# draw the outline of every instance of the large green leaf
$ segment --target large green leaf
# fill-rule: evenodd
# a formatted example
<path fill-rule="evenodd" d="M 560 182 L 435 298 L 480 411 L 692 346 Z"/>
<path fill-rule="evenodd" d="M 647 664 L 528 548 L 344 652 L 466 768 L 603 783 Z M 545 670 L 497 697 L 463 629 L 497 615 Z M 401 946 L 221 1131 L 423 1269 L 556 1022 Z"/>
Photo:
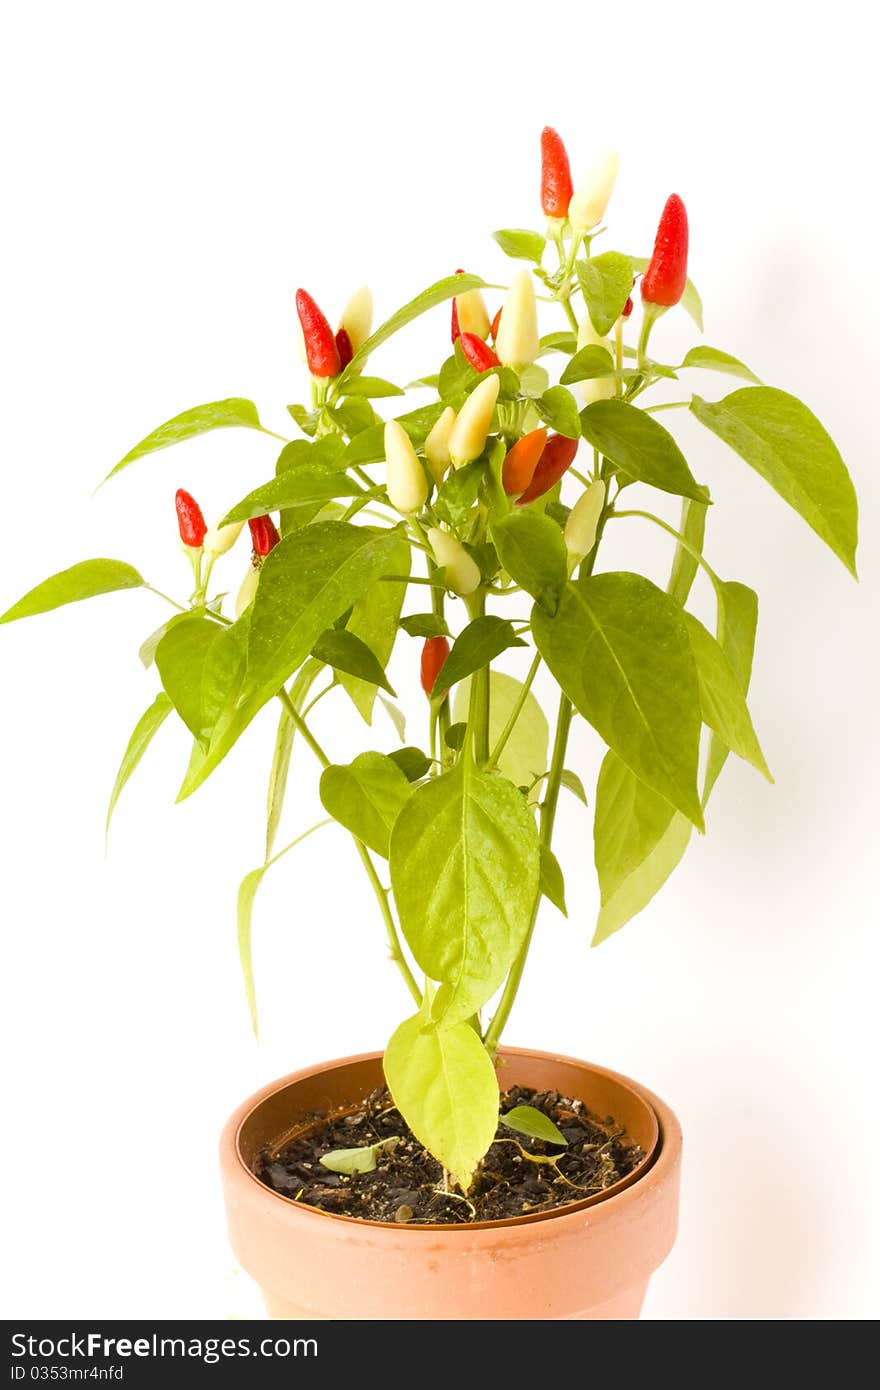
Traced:
<path fill-rule="evenodd" d="M 115 780 L 108 807 L 106 819 L 106 831 L 108 833 L 114 810 L 122 791 L 139 764 L 153 738 L 172 709 L 172 702 L 164 691 L 159 693 L 137 723 L 126 748 Z"/>
<path fill-rule="evenodd" d="M 729 749 L 751 764 L 769 780 L 773 780 L 761 750 L 738 678 L 722 647 L 697 618 L 686 612 L 685 619 L 697 668 L 703 721 L 719 736 Z"/>
<path fill-rule="evenodd" d="M 392 758 L 377 752 L 365 752 L 346 765 L 332 765 L 323 771 L 320 782 L 321 801 L 328 813 L 368 847 L 384 857 L 388 857 L 391 831 L 402 807 L 413 793 L 412 786 L 404 773 Z"/>
<path fill-rule="evenodd" d="M 597 332 L 603 336 L 610 332 L 622 312 L 633 286 L 633 264 L 628 256 L 615 252 L 606 252 L 601 255 L 577 262 L 577 273 L 590 317 Z"/>
<path fill-rule="evenodd" d="M 855 559 L 858 523 L 857 499 L 850 475 L 834 443 L 818 420 L 798 398 L 771 387 L 745 387 L 713 404 L 694 396 L 690 408 L 696 418 L 738 453 L 807 523 L 824 540 L 852 574 L 856 574 Z"/>
<path fill-rule="evenodd" d="M 174 417 L 155 429 L 135 446 L 110 472 L 105 481 L 139 458 L 172 445 L 220 428 L 243 427 L 265 432 L 253 402 L 242 398 L 229 398 L 192 408 Z"/>
<path fill-rule="evenodd" d="M 465 1191 L 469 1188 L 476 1167 L 493 1142 L 498 1124 L 499 1090 L 494 1068 L 477 1032 L 466 1022 L 440 1029 L 427 1023 L 422 1011 L 399 1026 L 388 1043 L 384 1057 L 384 1071 L 392 1098 L 418 1141 L 454 1176 Z"/>
<path fill-rule="evenodd" d="M 529 508 L 520 508 L 498 517 L 492 522 L 492 537 L 502 566 L 516 583 L 551 612 L 555 612 L 567 578 L 567 553 L 561 529 L 544 514 Z"/>
<path fill-rule="evenodd" d="M 335 394 L 344 395 L 350 381 L 370 355 L 382 344 L 402 328 L 425 312 L 467 290 L 484 287 L 485 283 L 480 277 L 470 274 L 448 276 L 435 283 L 399 309 L 377 329 L 360 347 L 338 380 Z"/>
<path fill-rule="evenodd" d="M 406 593 L 406 584 L 379 581 L 368 588 L 356 602 L 346 626 L 348 631 L 361 639 L 372 651 L 383 668 L 387 667 L 392 653 L 397 633 L 399 619 Z M 340 671 L 340 682 L 367 724 L 371 724 L 373 708 L 376 696 L 376 684 Z M 388 564 L 385 573 L 403 578 L 409 575 L 411 566 L 411 550 L 402 534 L 389 552 Z"/>
<path fill-rule="evenodd" d="M 555 431 L 571 439 L 578 439 L 581 434 L 580 418 L 577 403 L 569 390 L 563 384 L 547 389 L 534 404 L 542 419 Z"/>
<path fill-rule="evenodd" d="M 548 761 L 549 731 L 547 719 L 536 697 L 528 691 L 520 715 L 498 761 L 499 772 L 517 787 L 528 786 L 546 770 Z M 494 747 L 506 726 L 522 691 L 522 683 L 513 677 L 493 670 L 490 674 L 490 705 L 489 738 L 490 747 Z M 456 689 L 453 701 L 453 722 L 464 723 L 468 715 L 470 681 L 464 681 Z"/>
<path fill-rule="evenodd" d="M 232 508 L 221 524 L 247 520 L 273 511 L 299 509 L 339 498 L 361 496 L 365 490 L 344 472 L 331 464 L 326 466 L 309 465 L 287 470 L 254 490 Z"/>
<path fill-rule="evenodd" d="M 392 831 L 390 860 L 392 884 L 403 933 L 420 967 L 441 986 L 434 1004 L 434 1017 L 447 1026 L 476 1014 L 501 984 L 527 936 L 539 883 L 539 844 L 534 819 L 521 792 L 500 776 L 482 772 L 465 756 L 452 770 L 418 787 L 401 812 Z"/>
<path fill-rule="evenodd" d="M 593 402 L 580 413 L 583 436 L 613 463 L 623 483 L 639 481 L 669 493 L 693 498 L 701 502 L 708 501 L 708 490 L 696 482 L 681 451 L 671 434 L 650 415 L 633 405 L 617 398 Z"/>
<path fill-rule="evenodd" d="M 514 647 L 522 647 L 526 645 L 516 634 L 510 621 L 497 615 L 483 615 L 474 619 L 457 637 L 436 678 L 435 687 L 438 691 L 448 691 L 451 687 L 487 665 L 504 651 Z"/>
<path fill-rule="evenodd" d="M 584 579 L 565 588 L 555 617 L 535 605 L 532 614 L 533 638 L 551 672 L 573 704 L 632 771 L 702 829 L 703 820 L 696 782 L 702 719 L 696 670 L 682 611 L 674 601 L 643 576 L 626 573 L 609 573 Z"/>
<path fill-rule="evenodd" d="M 622 927 L 648 904 L 673 871 L 683 856 L 691 836 L 691 823 L 670 802 L 640 781 L 612 750 L 603 761 L 597 785 L 594 825 L 594 851 L 600 889 L 601 906 L 592 944 L 597 945 Z"/>
<path fill-rule="evenodd" d="M 94 559 L 79 563 L 47 579 L 28 592 L 0 617 L 1 624 L 47 612 L 67 604 L 111 592 L 143 586 L 145 582 L 137 570 L 124 562 L 107 559 Z"/>
<path fill-rule="evenodd" d="M 219 691 L 211 681 L 216 669 L 208 664 L 209 653 L 225 630 L 202 614 L 193 615 L 169 628 L 156 647 L 155 660 L 165 690 L 180 717 L 198 741 L 206 745 L 213 731 L 225 691 Z"/>
<path fill-rule="evenodd" d="M 267 817 L 265 859 L 270 860 L 281 818 L 289 774 L 290 762 L 296 728 L 285 704 L 281 708 L 267 791 Z M 300 714 L 313 682 L 324 666 L 319 660 L 309 658 L 300 669 L 289 690 L 289 698 L 295 710 Z"/>
<path fill-rule="evenodd" d="M 680 533 L 685 544 L 677 543 L 666 592 L 682 607 L 686 604 L 699 566 L 698 556 L 702 554 L 708 508 L 706 504 L 687 497 L 682 501 Z"/>
<path fill-rule="evenodd" d="M 699 368 L 711 370 L 724 374 L 740 377 L 760 386 L 760 379 L 745 364 L 735 357 L 723 351 L 707 346 L 696 346 L 688 351 L 678 370 L 689 368 Z"/>
<path fill-rule="evenodd" d="M 726 655 L 744 697 L 748 694 L 751 676 L 758 617 L 758 597 L 752 589 L 733 580 L 720 583 L 718 594 L 717 640 Z M 729 747 L 714 732 L 711 738 L 704 777 L 703 802 L 705 806 L 727 758 Z"/>
<path fill-rule="evenodd" d="M 604 348 L 596 344 L 589 344 L 576 352 L 564 369 L 559 381 L 564 385 L 572 384 L 586 380 L 610 376 L 615 374 L 615 365 L 610 353 Z"/>

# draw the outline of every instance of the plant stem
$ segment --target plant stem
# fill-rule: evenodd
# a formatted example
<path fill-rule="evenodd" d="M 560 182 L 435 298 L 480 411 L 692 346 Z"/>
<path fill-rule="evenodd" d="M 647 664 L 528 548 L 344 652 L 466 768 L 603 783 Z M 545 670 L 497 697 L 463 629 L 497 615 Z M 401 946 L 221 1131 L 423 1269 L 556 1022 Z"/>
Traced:
<path fill-rule="evenodd" d="M 657 516 L 648 512 L 633 509 L 622 511 L 612 511 L 607 514 L 608 518 L 622 519 L 635 517 L 649 520 L 675 538 L 683 548 L 687 552 L 692 556 L 705 571 L 717 593 L 722 583 L 719 577 L 704 558 L 701 552 L 686 539 L 683 534 Z"/>
<path fill-rule="evenodd" d="M 160 590 L 149 584 L 145 584 L 144 588 L 150 592 L 161 598 L 180 612 L 185 613 L 191 610 L 182 605 Z"/>
<path fill-rule="evenodd" d="M 560 693 L 555 739 L 545 798 L 541 807 L 539 834 L 541 849 L 550 849 L 573 711 L 573 706 L 566 696 Z M 484 1044 L 493 1057 L 514 1003 L 523 974 L 538 914 L 541 898 L 540 890 L 536 897 L 529 928 L 519 954 L 509 974 L 498 1006 L 484 1036 Z"/>
<path fill-rule="evenodd" d="M 542 660 L 540 653 L 536 653 L 531 666 L 513 707 L 509 718 L 496 744 L 489 757 L 489 767 L 494 768 L 497 764 L 499 758 L 511 735 L 524 706 L 530 690 Z"/>
<path fill-rule="evenodd" d="M 395 922 L 391 912 L 387 894 L 380 881 L 375 866 L 365 845 L 356 837 L 351 836 L 363 864 L 381 912 L 386 929 L 391 958 L 396 965 L 417 1007 L 421 1005 L 422 999 L 421 992 L 404 956 Z M 286 689 L 282 688 L 278 694 L 293 724 L 324 768 L 330 766 L 330 760 L 297 710 Z"/>
<path fill-rule="evenodd" d="M 665 410 L 680 408 L 688 408 L 691 403 L 690 399 L 687 401 L 678 401 L 662 403 L 643 407 L 646 413 L 656 413 Z"/>
<path fill-rule="evenodd" d="M 445 761 L 448 751 L 445 740 L 451 722 L 450 703 L 447 693 L 437 707 L 432 701 L 431 716 L 431 731 L 432 739 L 436 731 L 438 738 L 438 746 L 436 751 L 441 762 Z M 436 583 L 440 568 L 435 563 L 425 530 L 415 517 L 410 517 L 411 526 L 424 549 L 427 557 L 428 578 Z M 445 624 L 445 588 L 434 586 L 431 591 L 432 614 Z M 436 756 L 433 748 L 431 756 Z"/>
<path fill-rule="evenodd" d="M 485 765 L 489 759 L 490 676 L 490 666 L 485 666 L 473 673 L 471 680 L 468 721 L 468 738 L 473 740 L 473 755 L 477 765 Z M 485 614 L 485 596 L 481 587 L 466 599 L 469 616 L 473 620 Z"/>

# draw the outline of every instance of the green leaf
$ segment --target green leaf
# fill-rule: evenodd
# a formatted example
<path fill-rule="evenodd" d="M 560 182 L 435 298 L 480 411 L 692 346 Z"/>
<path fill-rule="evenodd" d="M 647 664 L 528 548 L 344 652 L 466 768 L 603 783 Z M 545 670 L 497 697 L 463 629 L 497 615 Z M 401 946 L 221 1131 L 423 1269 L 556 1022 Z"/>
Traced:
<path fill-rule="evenodd" d="M 453 528 L 457 528 L 461 525 L 477 498 L 485 473 L 482 460 L 475 460 L 449 473 L 440 486 L 434 504 L 436 513 Z"/>
<path fill-rule="evenodd" d="M 156 650 L 160 641 L 171 628 L 181 623 L 190 620 L 194 613 L 204 614 L 204 608 L 200 608 L 176 613 L 157 628 L 144 640 L 139 649 L 139 657 L 145 669 L 149 669 L 154 662 Z"/>
<path fill-rule="evenodd" d="M 326 405 L 325 412 L 341 432 L 352 439 L 381 422 L 381 418 L 366 397 L 346 394 L 344 398 L 334 405 Z M 392 394 L 403 394 L 401 391 Z M 360 379 L 353 377 L 352 381 Z"/>
<path fill-rule="evenodd" d="M 620 399 L 595 401 L 581 412 L 580 421 L 584 437 L 613 463 L 623 482 L 639 481 L 669 493 L 689 497 L 704 503 L 709 499 L 708 490 L 696 482 L 679 447 L 670 433 L 651 416 L 642 410 Z"/>
<path fill-rule="evenodd" d="M 697 668 L 703 720 L 733 752 L 751 764 L 771 782 L 773 781 L 759 744 L 739 681 L 722 647 L 697 618 L 686 612 L 685 619 Z"/>
<path fill-rule="evenodd" d="M 620 316 L 633 288 L 633 264 L 630 258 L 618 252 L 607 252 L 598 256 L 577 262 L 577 272 L 586 305 L 596 331 L 603 336 L 610 332 Z"/>
<path fill-rule="evenodd" d="M 501 1122 L 508 1128 L 523 1135 L 555 1145 L 567 1146 L 568 1142 L 553 1121 L 541 1111 L 535 1107 L 527 1105 L 519 1105 L 500 1115 Z"/>
<path fill-rule="evenodd" d="M 441 1029 L 427 1024 L 422 1012 L 401 1023 L 389 1042 L 384 1057 L 385 1076 L 394 1101 L 417 1140 L 468 1190 L 476 1167 L 493 1142 L 498 1124 L 499 1091 L 495 1070 L 481 1039 L 467 1021 Z"/>
<path fill-rule="evenodd" d="M 567 579 L 567 553 L 562 533 L 557 525 L 546 516 L 529 507 L 514 510 L 492 521 L 491 534 L 502 566 L 515 582 L 550 612 L 555 612 Z"/>
<path fill-rule="evenodd" d="M 594 830 L 595 861 L 600 885 L 601 905 L 592 945 L 598 945 L 623 926 L 647 905 L 667 880 L 683 856 L 691 835 L 691 823 L 664 798 L 640 781 L 612 750 L 604 758 L 597 785 Z"/>
<path fill-rule="evenodd" d="M 577 342 L 577 333 L 570 331 L 548 333 L 540 338 L 540 355 L 556 351 L 569 355 L 573 354 L 576 350 Z"/>
<path fill-rule="evenodd" d="M 533 637 L 549 669 L 569 699 L 632 771 L 702 829 L 703 820 L 696 782 L 702 720 L 696 669 L 682 612 L 675 602 L 641 575 L 609 572 L 566 585 L 555 617 L 536 605 L 532 614 Z"/>
<path fill-rule="evenodd" d="M 521 229 L 502 229 L 492 233 L 493 238 L 507 257 L 531 261 L 538 265 L 541 263 L 546 242 L 546 238 L 537 232 Z"/>
<path fill-rule="evenodd" d="M 504 651 L 514 647 L 522 647 L 526 645 L 516 634 L 510 621 L 495 615 L 483 615 L 472 620 L 456 639 L 437 676 L 434 688 L 438 691 L 447 691 L 460 681 L 486 666 Z"/>
<path fill-rule="evenodd" d="M 292 849 L 328 823 L 325 819 L 304 832 L 266 863 L 248 873 L 240 883 L 237 901 L 237 927 L 239 954 L 248 1006 L 255 1036 L 258 1036 L 258 1016 L 252 957 L 252 922 L 253 908 L 257 892 L 267 871 Z"/>
<path fill-rule="evenodd" d="M 604 348 L 595 344 L 590 344 L 577 351 L 565 368 L 559 380 L 565 386 L 585 380 L 610 376 L 615 374 L 615 365 L 610 353 Z"/>
<path fill-rule="evenodd" d="M 669 580 L 667 586 L 667 592 L 682 608 L 686 604 L 699 566 L 697 556 L 702 554 L 708 508 L 706 504 L 686 497 L 682 503 L 680 532 L 689 549 L 677 542 Z"/>
<path fill-rule="evenodd" d="M 124 562 L 107 559 L 94 559 L 79 563 L 43 581 L 25 595 L 0 617 L 1 624 L 47 612 L 67 604 L 111 592 L 145 586 L 145 582 L 137 570 Z"/>
<path fill-rule="evenodd" d="M 694 321 L 701 333 L 703 329 L 703 310 L 701 298 L 692 281 L 689 278 L 686 282 L 685 290 L 680 302 L 682 306 Z M 648 267 L 651 258 L 645 257 L 630 257 L 634 272 L 641 275 Z"/>
<path fill-rule="evenodd" d="M 431 759 L 426 756 L 422 750 L 411 746 L 406 746 L 392 752 L 388 756 L 402 771 L 410 783 L 421 780 L 428 772 L 431 766 Z"/>
<path fill-rule="evenodd" d="M 498 775 L 483 773 L 465 757 L 450 771 L 420 786 L 410 797 L 393 827 L 390 858 L 391 878 L 403 933 L 420 967 L 441 985 L 434 1004 L 434 1016 L 447 1027 L 478 1012 L 501 984 L 527 936 L 539 883 L 539 846 L 535 822 L 520 791 Z"/>
<path fill-rule="evenodd" d="M 373 1144 L 354 1148 L 334 1150 L 321 1156 L 318 1162 L 331 1171 L 346 1175 L 371 1172 L 376 1169 L 378 1156 L 384 1151 L 391 1152 L 400 1142 L 400 1136 L 391 1136 Z"/>
<path fill-rule="evenodd" d="M 311 467 L 327 472 L 333 465 L 339 470 L 344 468 L 345 444 L 338 435 L 326 435 L 311 442 L 307 440 L 295 440 L 287 443 L 278 456 L 275 467 L 276 476 L 297 469 Z"/>
<path fill-rule="evenodd" d="M 377 424 L 364 431 L 353 439 L 345 449 L 344 460 L 344 468 L 352 468 L 356 466 L 362 466 L 384 460 L 385 456 L 384 437 L 384 424 Z"/>
<path fill-rule="evenodd" d="M 285 797 L 292 751 L 296 728 L 286 706 L 282 704 L 267 791 L 267 817 L 265 859 L 270 860 L 280 822 Z M 304 663 L 290 687 L 289 698 L 297 713 L 301 713 L 311 687 L 318 675 L 324 668 L 321 662 L 311 658 Z"/>
<path fill-rule="evenodd" d="M 565 888 L 563 872 L 557 858 L 549 847 L 541 844 L 540 853 L 540 891 L 559 911 L 564 917 L 568 916 L 565 900 Z"/>
<path fill-rule="evenodd" d="M 323 771 L 320 781 L 320 798 L 327 812 L 370 849 L 387 858 L 391 831 L 401 809 L 413 794 L 413 789 L 405 774 L 393 759 L 379 752 L 365 752 L 346 765 L 332 765 Z"/>
<path fill-rule="evenodd" d="M 561 776 L 561 785 L 576 797 L 585 807 L 588 806 L 588 800 L 586 792 L 581 779 L 576 773 L 569 769 L 563 769 Z"/>
<path fill-rule="evenodd" d="M 222 525 L 250 519 L 277 510 L 300 508 L 342 497 L 360 496 L 364 490 L 358 483 L 334 466 L 324 467 L 304 466 L 284 472 L 251 492 L 223 518 Z"/>
<path fill-rule="evenodd" d="M 346 626 L 348 631 L 363 641 L 384 670 L 390 660 L 398 630 L 399 618 L 406 592 L 406 585 L 379 581 L 368 588 L 355 604 Z M 377 685 L 337 668 L 340 672 L 340 682 L 366 723 L 371 725 Z M 386 574 L 404 577 L 409 576 L 411 564 L 411 551 L 406 539 L 401 534 L 394 549 L 390 552 Z"/>
<path fill-rule="evenodd" d="M 320 412 L 307 410 L 302 404 L 291 404 L 287 406 L 288 412 L 305 435 L 313 437 L 316 433 Z"/>
<path fill-rule="evenodd" d="M 380 377 L 360 376 L 349 379 L 346 383 L 344 390 L 347 396 L 378 398 L 405 395 L 403 389 Z"/>
<path fill-rule="evenodd" d="M 462 721 L 451 724 L 447 729 L 444 736 L 444 741 L 447 747 L 456 752 L 460 751 L 464 745 L 467 734 L 467 723 Z"/>
<path fill-rule="evenodd" d="M 409 636 L 427 638 L 441 635 L 450 636 L 450 632 L 445 619 L 433 613 L 410 614 L 399 620 L 399 625 Z"/>
<path fill-rule="evenodd" d="M 761 381 L 745 364 L 735 357 L 723 351 L 707 346 L 696 346 L 688 351 L 678 370 L 689 368 L 702 368 L 746 379 L 757 385 L 762 385 Z"/>
<path fill-rule="evenodd" d="M 395 697 L 396 692 L 388 681 L 381 663 L 365 642 L 348 630 L 331 628 L 325 631 L 314 645 L 311 655 L 327 665 L 370 684 L 374 687 L 379 686 Z"/>
<path fill-rule="evenodd" d="M 546 717 L 535 695 L 529 690 L 518 719 L 499 759 L 498 766 L 501 774 L 516 786 L 529 785 L 547 766 L 549 739 L 549 730 Z M 505 728 L 521 695 L 522 683 L 513 677 L 493 670 L 490 674 L 490 705 L 489 738 L 490 747 L 494 747 Z M 470 682 L 465 680 L 456 689 L 453 701 L 453 720 L 464 723 L 467 719 Z"/>
<path fill-rule="evenodd" d="M 439 401 L 412 411 L 398 417 L 398 421 L 407 432 L 412 443 L 417 447 L 423 444 L 433 426 L 442 414 L 445 407 L 443 402 Z M 380 457 L 385 459 L 384 450 Z"/>
<path fill-rule="evenodd" d="M 578 439 L 581 435 L 581 427 L 577 404 L 572 394 L 563 385 L 548 389 L 535 403 L 541 418 L 557 432 L 569 438 Z"/>
<path fill-rule="evenodd" d="M 136 460 L 150 453 L 220 428 L 244 427 L 266 432 L 259 419 L 256 408 L 251 401 L 241 398 L 229 398 L 196 407 L 179 414 L 155 429 L 131 450 L 107 475 L 106 481 Z"/>
<path fill-rule="evenodd" d="M 717 639 L 731 665 L 744 698 L 749 692 L 758 618 L 758 597 L 752 589 L 734 581 L 721 582 L 718 598 Z M 710 742 L 704 778 L 703 802 L 705 806 L 728 756 L 728 745 L 713 732 Z"/>
<path fill-rule="evenodd" d="M 205 746 L 210 739 L 225 691 L 216 684 L 217 668 L 208 661 L 216 642 L 226 630 L 202 614 L 195 613 L 167 630 L 156 648 L 155 661 L 165 690 L 180 717 L 197 740 Z"/>
<path fill-rule="evenodd" d="M 855 576 L 858 516 L 857 499 L 850 475 L 832 439 L 809 409 L 794 397 L 773 387 L 744 387 L 714 404 L 694 396 L 690 408 L 695 417 L 741 456 L 797 512 Z"/>
<path fill-rule="evenodd" d="M 120 765 L 111 794 L 106 817 L 105 833 L 109 833 L 110 825 L 114 810 L 122 791 L 143 757 L 154 736 L 173 708 L 171 701 L 164 692 L 160 692 L 139 720 L 130 738 Z"/>
<path fill-rule="evenodd" d="M 379 695 L 379 701 L 385 710 L 397 733 L 402 742 L 406 736 L 406 721 L 403 712 L 391 701 L 387 699 L 384 695 Z"/>
<path fill-rule="evenodd" d="M 532 399 L 539 397 L 546 391 L 549 385 L 549 374 L 545 369 L 536 363 L 530 363 L 519 372 L 520 390 L 523 395 Z"/>
<path fill-rule="evenodd" d="M 348 390 L 349 383 L 358 374 L 358 370 L 372 353 L 399 330 L 430 309 L 470 289 L 485 287 L 485 283 L 480 277 L 470 274 L 447 276 L 434 284 L 403 306 L 380 326 L 360 347 L 338 380 L 337 391 L 340 395 Z"/>

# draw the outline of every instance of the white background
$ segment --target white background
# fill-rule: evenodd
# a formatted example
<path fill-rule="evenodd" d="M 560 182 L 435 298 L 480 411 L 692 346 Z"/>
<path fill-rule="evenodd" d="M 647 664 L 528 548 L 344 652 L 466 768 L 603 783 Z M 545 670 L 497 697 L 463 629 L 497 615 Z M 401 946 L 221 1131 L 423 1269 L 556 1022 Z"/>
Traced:
<path fill-rule="evenodd" d="M 645 1307 L 649 1318 L 862 1318 L 878 1312 L 868 1251 L 874 1202 L 876 949 L 877 455 L 876 72 L 852 2 L 825 12 L 795 5 L 474 5 L 100 4 L 19 6 L 6 18 L 0 84 L 4 136 L 1 608 L 47 574 L 92 554 L 129 558 L 156 584 L 186 595 L 188 572 L 175 544 L 172 496 L 184 484 L 214 516 L 273 472 L 274 441 L 240 430 L 147 458 L 93 498 L 90 490 L 133 443 L 179 409 L 232 394 L 252 397 L 277 430 L 307 387 L 295 352 L 293 289 L 306 284 L 335 318 L 351 289 L 369 280 L 381 316 L 458 264 L 501 279 L 510 268 L 488 237 L 495 226 L 537 226 L 538 130 L 548 121 L 564 132 L 576 170 L 608 138 L 622 151 L 608 245 L 645 254 L 666 194 L 680 191 L 692 217 L 692 272 L 706 303 L 706 339 L 807 400 L 836 438 L 860 488 L 863 520 L 860 585 L 756 476 L 693 422 L 666 415 L 714 497 L 707 552 L 720 574 L 753 584 L 762 598 L 752 710 L 777 786 L 732 759 L 713 801 L 709 832 L 652 908 L 597 952 L 588 947 L 596 905 L 588 814 L 569 798 L 559 852 L 568 873 L 570 920 L 545 912 L 508 1040 L 587 1057 L 641 1078 L 677 1108 L 687 1142 L 680 1238 Z M 106 863 L 101 830 L 106 799 L 129 730 L 157 687 L 136 658 L 138 643 L 165 615 L 158 598 L 129 592 L 3 630 L 0 639 L 4 1124 L 3 1312 L 9 1317 L 249 1316 L 261 1305 L 226 1245 L 214 1147 L 225 1114 L 261 1082 L 310 1062 L 381 1045 L 407 1008 L 355 856 L 341 831 L 324 830 L 267 879 L 254 927 L 264 1040 L 254 1046 L 234 949 L 237 880 L 261 859 L 264 784 L 275 719 L 267 710 L 203 793 L 174 807 L 187 741 L 169 722 L 120 805 Z M 375 369 L 403 380 L 432 369 L 448 344 L 445 308 L 377 356 Z M 621 522 L 602 562 L 663 575 L 670 553 L 660 532 Z M 369 735 L 340 702 L 326 704 L 315 726 L 336 757 L 395 742 L 381 716 Z M 295 757 L 286 839 L 317 819 L 313 764 L 304 748 Z M 413 709 L 410 739 L 422 738 L 415 643 L 403 638 L 392 674 Z M 680 310 L 661 322 L 654 343 L 670 359 L 696 336 Z M 599 749 L 581 728 L 574 757 L 592 793 Z M 736 385 L 705 374 L 694 387 L 714 399 Z M 246 562 L 244 543 L 225 564 L 235 588 Z"/>

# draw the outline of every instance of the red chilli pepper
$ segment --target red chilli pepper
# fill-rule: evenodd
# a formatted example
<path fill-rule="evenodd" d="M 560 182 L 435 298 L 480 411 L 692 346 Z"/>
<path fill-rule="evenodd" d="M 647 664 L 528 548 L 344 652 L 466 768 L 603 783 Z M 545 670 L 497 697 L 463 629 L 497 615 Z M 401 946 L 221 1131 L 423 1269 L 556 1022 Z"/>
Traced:
<path fill-rule="evenodd" d="M 679 302 L 684 292 L 687 278 L 688 244 L 688 220 L 684 203 L 676 193 L 667 199 L 658 227 L 653 254 L 641 282 L 641 295 L 644 302 L 670 308 Z"/>
<path fill-rule="evenodd" d="M 515 505 L 522 506 L 532 502 L 544 495 L 561 479 L 573 462 L 577 453 L 579 441 L 557 434 L 549 438 L 535 469 L 531 482 L 526 490 L 517 500 Z"/>
<path fill-rule="evenodd" d="M 337 375 L 341 369 L 340 357 L 335 336 L 325 316 L 313 298 L 303 288 L 296 291 L 296 307 L 302 330 L 309 370 L 316 377 L 325 378 Z"/>
<path fill-rule="evenodd" d="M 279 542 L 281 538 L 275 524 L 268 515 L 264 515 L 250 519 L 248 523 L 252 538 L 254 554 L 261 559 L 265 558 Z"/>
<path fill-rule="evenodd" d="M 422 689 L 430 699 L 438 675 L 450 651 L 450 644 L 447 638 L 441 635 L 429 638 L 425 642 L 422 650 L 420 672 Z"/>
<path fill-rule="evenodd" d="M 505 457 L 502 470 L 502 483 L 505 493 L 509 496 L 516 496 L 525 492 L 530 486 L 540 459 L 547 443 L 547 428 L 539 428 L 525 435 L 516 443 Z"/>
<path fill-rule="evenodd" d="M 503 306 L 498 309 L 492 321 L 490 332 L 494 343 L 497 341 L 498 334 L 503 310 Z"/>
<path fill-rule="evenodd" d="M 344 369 L 351 361 L 354 355 L 354 352 L 349 334 L 345 328 L 339 328 L 335 336 L 335 340 L 340 364 L 340 369 Z"/>
<path fill-rule="evenodd" d="M 451 317 L 451 339 L 453 347 L 460 335 L 460 330 L 456 300 L 454 296 L 452 300 Z M 462 268 L 456 268 L 455 275 L 462 275 L 464 272 Z"/>
<path fill-rule="evenodd" d="M 621 318 L 628 319 L 631 315 L 634 307 L 632 297 L 629 295 L 622 311 Z"/>
<path fill-rule="evenodd" d="M 476 334 L 462 331 L 459 336 L 459 342 L 464 356 L 477 372 L 482 373 L 500 365 L 500 361 L 493 349 Z"/>
<path fill-rule="evenodd" d="M 181 542 L 189 548 L 198 549 L 202 546 L 207 530 L 207 525 L 200 507 L 193 497 L 183 489 L 178 489 L 175 496 L 175 505 Z"/>
<path fill-rule="evenodd" d="M 541 202 L 543 211 L 547 217 L 562 219 L 567 216 L 570 202 L 573 195 L 573 186 L 568 156 L 562 139 L 554 129 L 548 126 L 543 129 L 541 136 Z"/>

